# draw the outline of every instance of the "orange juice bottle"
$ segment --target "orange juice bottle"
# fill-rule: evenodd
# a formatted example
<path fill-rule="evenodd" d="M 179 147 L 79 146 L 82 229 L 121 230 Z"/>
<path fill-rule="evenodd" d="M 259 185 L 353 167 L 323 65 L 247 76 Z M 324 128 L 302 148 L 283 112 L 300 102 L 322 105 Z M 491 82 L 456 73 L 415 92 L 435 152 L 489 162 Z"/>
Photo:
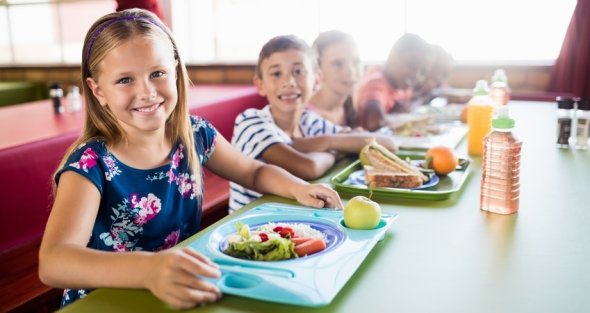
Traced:
<path fill-rule="evenodd" d="M 494 108 L 494 103 L 490 96 L 487 81 L 483 80 L 478 80 L 473 91 L 473 96 L 467 104 L 467 113 L 468 131 L 467 135 L 468 141 L 468 153 L 473 156 L 481 156 L 483 152 L 483 139 L 491 131 L 491 121 Z"/>

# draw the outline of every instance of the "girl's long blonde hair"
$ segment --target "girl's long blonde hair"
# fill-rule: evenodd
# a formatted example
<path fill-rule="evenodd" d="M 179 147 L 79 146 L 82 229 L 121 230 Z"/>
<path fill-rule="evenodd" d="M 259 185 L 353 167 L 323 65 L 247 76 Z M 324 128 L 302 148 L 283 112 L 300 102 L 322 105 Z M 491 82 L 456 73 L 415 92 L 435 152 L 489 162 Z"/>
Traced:
<path fill-rule="evenodd" d="M 82 144 L 94 139 L 103 139 L 108 146 L 126 140 L 126 134 L 107 105 L 103 108 L 86 83 L 86 78 L 92 77 L 96 80 L 100 73 L 99 65 L 109 52 L 126 40 L 135 36 L 164 36 L 168 38 L 174 53 L 174 57 L 177 62 L 176 71 L 176 84 L 178 95 L 178 101 L 174 110 L 166 122 L 166 136 L 172 144 L 179 142 L 185 146 L 188 156 L 188 164 L 192 169 L 195 176 L 194 183 L 195 193 L 200 193 L 202 181 L 201 167 L 196 155 L 193 132 L 189 117 L 187 90 L 190 83 L 185 66 L 180 57 L 176 43 L 169 29 L 151 12 L 140 9 L 130 9 L 103 16 L 92 25 L 85 38 L 82 55 L 81 74 L 81 83 L 85 100 L 85 120 L 81 135 L 67 150 L 57 169 L 59 171 L 73 152 Z M 57 187 L 54 182 L 54 194 Z"/>

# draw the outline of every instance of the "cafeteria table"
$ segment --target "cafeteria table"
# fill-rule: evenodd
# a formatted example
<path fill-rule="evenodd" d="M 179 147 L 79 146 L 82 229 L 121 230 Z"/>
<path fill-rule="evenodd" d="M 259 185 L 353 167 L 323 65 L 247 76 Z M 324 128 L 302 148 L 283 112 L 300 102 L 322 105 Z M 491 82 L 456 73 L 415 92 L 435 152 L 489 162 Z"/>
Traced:
<path fill-rule="evenodd" d="M 471 157 L 473 168 L 462 189 L 446 200 L 436 201 L 396 198 L 381 200 L 383 212 L 393 212 L 399 215 L 383 238 L 373 249 L 329 305 L 315 308 L 260 301 L 227 294 L 217 303 L 182 312 L 450 312 L 454 313 L 517 312 L 590 312 L 590 268 L 590 151 L 556 148 L 556 105 L 551 102 L 535 102 L 513 101 L 508 104 L 516 122 L 516 134 L 522 141 L 520 212 L 510 215 L 499 215 L 479 210 L 479 193 L 481 173 L 481 157 Z M 100 288 L 87 297 L 64 308 L 62 312 L 170 312 L 174 311 L 146 290 Z M 242 214 L 265 202 L 293 202 L 274 196 L 266 195 L 239 210 L 236 214 Z M 232 217 L 228 216 L 180 244 L 186 245 L 214 229 Z M 319 182 L 326 182 L 351 161 L 340 163 Z M 466 156 L 466 145 L 463 141 L 457 149 L 459 155 Z"/>

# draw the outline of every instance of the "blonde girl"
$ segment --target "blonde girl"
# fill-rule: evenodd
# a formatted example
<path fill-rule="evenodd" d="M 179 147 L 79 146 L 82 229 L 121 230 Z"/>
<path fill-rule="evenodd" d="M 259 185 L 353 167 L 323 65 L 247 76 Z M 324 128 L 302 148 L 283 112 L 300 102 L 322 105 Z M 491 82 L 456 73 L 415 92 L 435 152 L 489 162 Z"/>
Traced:
<path fill-rule="evenodd" d="M 260 191 L 294 199 L 305 205 L 316 207 L 343 207 L 339 197 L 333 190 L 323 185 L 311 185 L 274 166 L 264 164 L 240 154 L 203 118 L 188 115 L 187 98 L 188 77 L 174 40 L 168 28 L 152 13 L 137 8 L 105 15 L 92 25 L 85 38 L 82 59 L 82 76 L 86 107 L 85 125 L 80 137 L 67 152 L 55 175 L 55 199 L 40 249 L 39 276 L 45 284 L 64 289 L 63 306 L 82 297 L 97 287 L 148 288 L 155 296 L 175 308 L 189 308 L 197 304 L 217 301 L 221 296 L 219 288 L 199 277 L 219 277 L 218 266 L 198 252 L 188 248 L 168 249 L 199 231 L 203 194 L 201 165 L 220 175 Z"/>

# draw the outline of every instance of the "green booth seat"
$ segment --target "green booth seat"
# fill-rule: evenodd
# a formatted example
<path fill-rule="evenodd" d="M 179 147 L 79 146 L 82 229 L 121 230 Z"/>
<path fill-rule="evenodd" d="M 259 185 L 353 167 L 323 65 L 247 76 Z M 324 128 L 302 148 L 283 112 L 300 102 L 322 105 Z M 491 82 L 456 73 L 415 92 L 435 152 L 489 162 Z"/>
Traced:
<path fill-rule="evenodd" d="M 48 97 L 49 93 L 47 84 L 43 82 L 9 81 L 5 82 L 0 82 L 0 107 L 17 104 L 25 103 L 49 98 Z"/>

